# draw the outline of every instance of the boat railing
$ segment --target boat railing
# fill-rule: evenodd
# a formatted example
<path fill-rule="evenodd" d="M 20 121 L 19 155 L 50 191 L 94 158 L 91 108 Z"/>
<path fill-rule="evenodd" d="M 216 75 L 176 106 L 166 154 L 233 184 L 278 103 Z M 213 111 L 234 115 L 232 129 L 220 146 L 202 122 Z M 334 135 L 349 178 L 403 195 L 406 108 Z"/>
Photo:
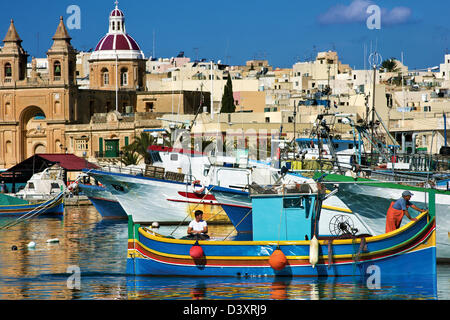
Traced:
<path fill-rule="evenodd" d="M 255 183 L 249 184 L 248 188 L 250 196 L 261 196 L 268 195 L 266 196 L 275 195 L 297 195 L 301 196 L 317 194 L 321 192 L 325 192 L 325 189 L 322 185 L 315 182 L 310 183 L 306 182 L 304 183 L 285 184 L 267 185 L 263 186 Z"/>
<path fill-rule="evenodd" d="M 450 156 L 446 155 L 435 154 L 433 155 L 421 153 L 411 154 L 400 154 L 392 154 L 387 157 L 388 164 L 408 164 L 409 166 L 408 170 L 423 171 L 446 171 L 450 170 Z M 386 165 L 386 158 L 378 153 L 362 153 L 361 156 L 363 160 L 361 164 L 369 166 L 371 165 L 376 166 L 385 163 Z"/>
<path fill-rule="evenodd" d="M 151 165 L 146 165 L 145 168 L 131 167 L 109 166 L 104 166 L 99 170 L 105 172 L 126 174 L 136 176 L 141 176 L 163 180 L 173 181 L 185 183 L 192 183 L 195 179 L 192 175 L 176 172 L 166 171 L 164 167 L 153 166 Z"/>

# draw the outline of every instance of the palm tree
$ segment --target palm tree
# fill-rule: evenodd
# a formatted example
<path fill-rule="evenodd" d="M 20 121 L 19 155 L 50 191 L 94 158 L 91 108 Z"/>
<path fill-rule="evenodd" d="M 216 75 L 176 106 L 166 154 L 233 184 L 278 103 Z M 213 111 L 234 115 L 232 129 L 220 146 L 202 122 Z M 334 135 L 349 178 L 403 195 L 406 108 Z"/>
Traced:
<path fill-rule="evenodd" d="M 122 164 L 126 165 L 124 166 L 137 165 L 139 162 L 140 155 L 135 152 L 131 151 L 125 151 L 121 159 Z"/>
<path fill-rule="evenodd" d="M 381 65 L 380 71 L 385 72 L 398 72 L 399 70 L 398 66 L 395 58 L 389 58 L 391 59 L 384 60 Z"/>
<path fill-rule="evenodd" d="M 145 162 L 147 164 L 151 162 L 150 157 L 148 152 L 148 148 L 153 145 L 154 145 L 155 141 L 154 137 L 148 134 L 148 133 L 143 132 L 138 136 L 136 137 L 133 143 L 129 145 L 124 147 L 123 150 L 126 152 L 132 152 L 136 153 L 144 158 Z"/>

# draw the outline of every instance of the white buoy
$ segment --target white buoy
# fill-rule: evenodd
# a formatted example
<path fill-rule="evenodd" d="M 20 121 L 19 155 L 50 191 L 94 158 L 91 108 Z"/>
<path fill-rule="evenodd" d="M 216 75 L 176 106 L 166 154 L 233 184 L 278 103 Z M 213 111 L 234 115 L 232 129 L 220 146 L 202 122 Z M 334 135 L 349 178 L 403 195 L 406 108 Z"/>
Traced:
<path fill-rule="evenodd" d="M 29 242 L 27 246 L 29 247 L 27 248 L 35 248 L 36 247 L 36 243 L 32 241 L 30 242 Z"/>
<path fill-rule="evenodd" d="M 152 229 L 158 229 L 159 227 L 159 223 L 157 222 L 153 222 L 152 225 Z"/>
<path fill-rule="evenodd" d="M 315 266 L 318 262 L 319 247 L 319 243 L 318 240 L 315 235 L 314 235 L 313 239 L 310 242 L 310 264 L 311 264 L 314 269 L 315 267 Z"/>
<path fill-rule="evenodd" d="M 59 239 L 57 238 L 53 238 L 55 239 L 49 239 L 48 238 L 47 243 L 59 243 Z"/>

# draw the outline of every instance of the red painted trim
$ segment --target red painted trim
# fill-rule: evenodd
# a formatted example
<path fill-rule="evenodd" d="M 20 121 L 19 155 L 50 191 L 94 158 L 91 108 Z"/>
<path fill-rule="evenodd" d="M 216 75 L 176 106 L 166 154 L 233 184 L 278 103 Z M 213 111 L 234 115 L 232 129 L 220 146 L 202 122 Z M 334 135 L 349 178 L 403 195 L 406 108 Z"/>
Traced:
<path fill-rule="evenodd" d="M 193 199 L 197 199 L 207 201 L 216 201 L 216 197 L 215 199 L 214 195 L 208 195 L 198 194 L 190 192 L 178 192 L 178 194 L 186 198 Z"/>
<path fill-rule="evenodd" d="M 183 203 L 192 204 L 196 204 L 213 205 L 217 206 L 221 205 L 216 202 L 208 202 L 210 203 L 203 201 L 197 201 L 199 202 L 193 201 L 182 200 L 174 199 L 167 199 L 167 201 L 174 202 Z"/>

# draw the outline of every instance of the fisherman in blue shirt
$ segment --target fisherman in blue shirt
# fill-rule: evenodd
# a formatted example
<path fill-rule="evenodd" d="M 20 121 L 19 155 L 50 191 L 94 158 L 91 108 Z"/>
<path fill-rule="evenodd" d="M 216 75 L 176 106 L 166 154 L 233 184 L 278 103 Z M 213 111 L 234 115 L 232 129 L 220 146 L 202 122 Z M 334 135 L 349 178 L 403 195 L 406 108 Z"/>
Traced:
<path fill-rule="evenodd" d="M 386 233 L 393 231 L 399 228 L 402 221 L 404 214 L 412 221 L 417 221 L 417 219 L 411 217 L 408 211 L 408 208 L 411 207 L 416 210 L 420 212 L 425 212 L 425 210 L 419 208 L 410 202 L 411 197 L 413 194 L 409 191 L 404 191 L 401 198 L 394 202 L 392 202 L 390 207 L 387 213 L 386 228 Z"/>

